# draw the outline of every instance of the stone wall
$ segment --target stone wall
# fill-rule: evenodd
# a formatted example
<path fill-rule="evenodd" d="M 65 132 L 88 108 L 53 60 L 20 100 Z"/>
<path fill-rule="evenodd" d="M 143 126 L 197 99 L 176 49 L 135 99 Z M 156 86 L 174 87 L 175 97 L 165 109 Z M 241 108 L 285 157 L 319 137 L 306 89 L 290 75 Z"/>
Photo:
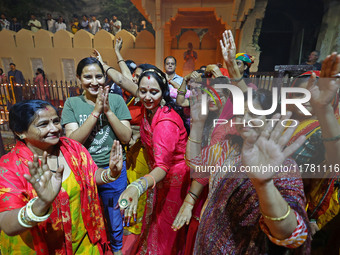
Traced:
<path fill-rule="evenodd" d="M 319 35 L 316 49 L 320 49 L 320 55 L 319 59 L 321 60 L 325 59 L 326 56 L 335 51 L 339 53 L 340 51 L 340 14 L 339 16 L 340 10 L 340 1 L 334 0 L 327 3 L 327 4 L 323 18 L 321 28 Z"/>
<path fill-rule="evenodd" d="M 9 63 L 12 62 L 16 64 L 18 70 L 22 71 L 25 79 L 32 81 L 37 68 L 42 68 L 45 72 L 48 79 L 55 81 L 76 81 L 76 76 L 75 71 L 78 62 L 82 59 L 91 55 L 94 48 L 100 52 L 105 62 L 114 68 L 118 68 L 117 61 L 114 51 L 115 36 L 109 33 L 103 30 L 94 35 L 84 30 L 81 30 L 74 34 L 64 30 L 59 31 L 54 34 L 42 29 L 35 33 L 25 29 L 21 29 L 18 33 L 6 30 L 0 31 L 0 39 L 1 43 L 0 52 L 0 67 L 4 69 L 6 75 L 9 70 Z M 218 62 L 216 56 L 218 56 L 216 48 L 217 43 L 215 38 L 206 33 L 201 44 L 198 35 L 194 36 L 184 33 L 179 41 L 179 45 L 175 45 L 169 53 L 178 59 L 177 73 L 181 75 L 184 62 L 183 56 L 189 42 L 194 43 L 194 49 L 198 54 L 198 59 L 196 64 L 196 68 L 205 65 Z M 138 34 L 136 38 L 129 32 L 122 30 L 116 36 L 123 38 L 123 46 L 121 52 L 124 59 L 130 59 L 134 61 L 138 64 L 146 63 L 155 64 L 155 38 L 151 32 L 143 31 Z M 163 70 L 163 65 L 158 67 Z"/>
<path fill-rule="evenodd" d="M 0 31 L 0 39 L 1 43 L 0 52 L 0 67 L 7 73 L 9 70 L 9 62 L 15 63 L 18 70 L 22 71 L 25 79 L 32 79 L 38 67 L 43 68 L 49 80 L 68 81 L 72 81 L 76 80 L 76 76 L 75 71 L 77 63 L 82 59 L 91 55 L 95 47 L 101 54 L 104 61 L 115 68 L 118 68 L 117 61 L 114 51 L 114 44 L 115 38 L 112 34 L 102 30 L 95 35 L 82 30 L 73 35 L 72 33 L 63 30 L 59 31 L 54 34 L 42 29 L 35 33 L 25 29 L 21 29 L 18 33 L 6 30 Z M 155 58 L 154 37 L 149 31 L 144 31 L 135 37 L 125 30 L 122 30 L 115 36 L 123 38 L 123 46 L 121 52 L 124 59 L 133 59 L 137 64 L 146 63 L 154 64 Z"/>

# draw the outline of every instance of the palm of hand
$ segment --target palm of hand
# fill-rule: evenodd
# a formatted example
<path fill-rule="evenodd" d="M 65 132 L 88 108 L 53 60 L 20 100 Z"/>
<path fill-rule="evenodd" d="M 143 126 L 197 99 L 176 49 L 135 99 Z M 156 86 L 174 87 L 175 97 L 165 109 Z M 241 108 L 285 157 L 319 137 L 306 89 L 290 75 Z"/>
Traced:
<path fill-rule="evenodd" d="M 246 147 L 248 146 L 243 146 L 242 151 L 242 164 L 246 166 L 258 166 L 260 171 L 256 172 L 250 172 L 246 174 L 251 178 L 264 179 L 268 179 L 272 178 L 276 173 L 271 171 L 263 172 L 261 171 L 261 167 L 264 166 L 270 167 L 279 166 L 283 163 L 285 159 L 285 155 L 282 151 L 280 146 L 272 140 L 269 140 L 263 137 L 259 137 L 256 142 L 252 148 Z"/>
<path fill-rule="evenodd" d="M 191 118 L 193 121 L 197 121 L 197 122 L 201 121 L 205 121 L 206 119 L 206 115 L 203 115 L 201 111 L 201 94 L 197 96 L 199 97 L 197 98 L 196 99 L 195 93 L 192 93 L 190 100 L 190 110 Z"/>
<path fill-rule="evenodd" d="M 336 94 L 339 87 L 336 81 L 324 78 L 324 80 L 320 81 L 319 88 L 318 86 L 314 86 L 310 89 L 311 95 L 311 102 L 312 106 L 317 107 L 321 107 L 330 104 L 334 98 Z"/>
<path fill-rule="evenodd" d="M 47 203 L 54 201 L 55 198 L 58 194 L 61 188 L 61 186 L 62 182 L 61 182 L 55 178 L 55 176 L 50 173 L 47 175 L 45 171 L 44 175 L 46 178 L 47 179 L 45 185 L 38 185 L 40 186 L 35 188 L 35 189 L 39 198 L 43 200 L 45 202 L 49 202 Z"/>
<path fill-rule="evenodd" d="M 33 159 L 33 162 L 29 162 L 28 164 L 30 175 L 26 174 L 24 176 L 27 181 L 32 185 L 36 192 L 39 198 L 43 201 L 47 203 L 52 203 L 55 198 L 58 194 L 61 188 L 62 180 L 62 176 L 63 166 L 58 169 L 56 174 L 52 175 L 46 162 L 47 153 L 45 151 L 43 160 L 40 167 L 38 160 L 38 157 L 35 155 Z"/>

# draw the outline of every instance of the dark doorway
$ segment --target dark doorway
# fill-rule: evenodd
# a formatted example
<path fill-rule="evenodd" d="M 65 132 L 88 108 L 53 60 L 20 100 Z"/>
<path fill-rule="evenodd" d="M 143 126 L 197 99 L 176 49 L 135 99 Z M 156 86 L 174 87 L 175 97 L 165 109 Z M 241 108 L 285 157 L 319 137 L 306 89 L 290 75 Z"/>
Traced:
<path fill-rule="evenodd" d="M 259 68 L 259 71 L 274 71 L 274 66 L 276 65 L 299 64 L 307 59 L 310 52 L 314 50 L 317 42 L 318 35 L 320 30 L 324 8 L 322 0 L 269 0 L 268 2 L 259 40 L 259 44 L 261 52 Z"/>

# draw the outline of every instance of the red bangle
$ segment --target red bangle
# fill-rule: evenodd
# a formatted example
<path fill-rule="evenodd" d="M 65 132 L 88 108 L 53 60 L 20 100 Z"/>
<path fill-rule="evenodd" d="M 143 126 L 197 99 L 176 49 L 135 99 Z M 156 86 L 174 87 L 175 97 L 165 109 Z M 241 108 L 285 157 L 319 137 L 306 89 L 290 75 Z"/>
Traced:
<path fill-rule="evenodd" d="M 92 111 L 91 115 L 97 119 L 100 117 L 98 116 L 96 116 L 95 113 L 94 115 Z"/>
<path fill-rule="evenodd" d="M 185 202 L 193 206 L 195 205 L 185 200 L 183 201 Z"/>
<path fill-rule="evenodd" d="M 151 175 L 148 174 L 143 177 L 150 176 L 152 178 L 154 183 L 153 184 L 152 189 L 155 187 L 156 183 L 155 178 Z"/>

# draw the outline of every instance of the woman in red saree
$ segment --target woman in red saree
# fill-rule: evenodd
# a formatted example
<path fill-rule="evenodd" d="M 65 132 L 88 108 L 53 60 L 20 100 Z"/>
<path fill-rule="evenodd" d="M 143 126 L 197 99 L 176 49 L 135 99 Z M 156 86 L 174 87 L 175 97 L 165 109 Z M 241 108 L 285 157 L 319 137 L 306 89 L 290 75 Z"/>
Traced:
<path fill-rule="evenodd" d="M 1 254 L 103 254 L 106 241 L 106 233 L 97 191 L 97 186 L 114 180 L 120 173 L 122 166 L 121 148 L 118 142 L 114 143 L 111 154 L 110 170 L 98 169 L 87 150 L 79 143 L 71 139 L 59 137 L 62 129 L 56 109 L 49 103 L 41 100 L 31 100 L 18 103 L 11 108 L 9 116 L 11 129 L 16 136 L 17 144 L 10 152 L 1 158 L 0 185 L 0 202 Z"/>
<path fill-rule="evenodd" d="M 107 74 L 120 86 L 131 93 L 134 97 L 138 95 L 144 107 L 143 112 L 143 118 L 141 124 L 141 139 L 147 151 L 149 168 L 151 169 L 150 173 L 138 179 L 129 185 L 122 194 L 119 200 L 119 205 L 121 209 L 125 209 L 125 217 L 128 223 L 132 217 L 136 215 L 138 199 L 143 193 L 147 191 L 147 200 L 144 214 L 142 232 L 136 245 L 134 254 L 152 254 L 156 255 L 179 254 L 184 250 L 186 229 L 184 228 L 176 232 L 172 230 L 171 226 L 185 197 L 190 182 L 189 175 L 189 168 L 185 162 L 184 157 L 187 140 L 187 134 L 182 115 L 181 116 L 175 111 L 178 107 L 174 103 L 170 96 L 169 88 L 164 73 L 156 67 L 144 70 L 139 79 L 138 86 L 134 83 L 130 81 L 114 69 L 104 64 L 98 52 L 95 52 L 100 62 L 102 62 Z"/>

